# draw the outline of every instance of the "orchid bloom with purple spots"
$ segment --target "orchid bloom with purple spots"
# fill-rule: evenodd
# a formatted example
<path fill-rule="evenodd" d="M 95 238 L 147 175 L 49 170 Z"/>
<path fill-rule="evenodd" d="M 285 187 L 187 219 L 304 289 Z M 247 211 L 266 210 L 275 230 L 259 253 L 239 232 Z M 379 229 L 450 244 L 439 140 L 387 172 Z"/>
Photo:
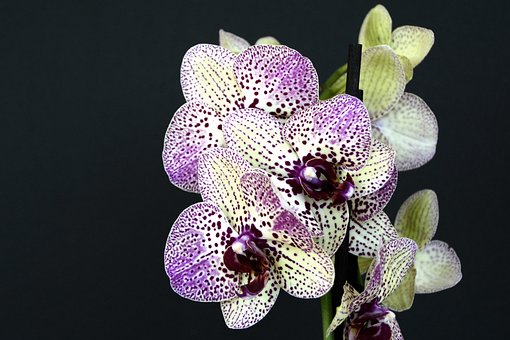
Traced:
<path fill-rule="evenodd" d="M 344 238 L 349 220 L 349 203 L 351 203 L 351 213 L 353 218 L 369 219 L 380 211 L 389 200 L 396 184 L 396 173 L 394 165 L 394 153 L 389 147 L 371 139 L 370 120 L 367 110 L 359 99 L 348 95 L 340 95 L 328 100 L 322 101 L 292 115 L 284 125 L 275 117 L 262 110 L 249 108 L 237 110 L 226 117 L 223 126 L 224 136 L 228 146 L 234 149 L 254 167 L 263 169 L 271 174 L 272 183 L 279 194 L 287 209 L 295 213 L 300 220 L 309 227 L 312 235 L 318 237 L 324 250 L 331 255 L 335 253 Z"/>
<path fill-rule="evenodd" d="M 405 238 L 397 238 L 389 241 L 381 246 L 367 276 L 364 292 L 359 293 L 347 283 L 345 284 L 341 304 L 337 309 L 336 313 L 328 329 L 329 334 L 334 330 L 345 320 L 344 339 L 353 340 L 404 340 L 394 313 L 389 310 L 383 303 L 384 299 L 388 296 L 398 287 L 413 263 L 418 245 L 413 240 Z"/>
<path fill-rule="evenodd" d="M 179 108 L 174 115 L 166 132 L 162 157 L 165 169 L 171 182 L 181 189 L 192 192 L 199 192 L 198 173 L 198 161 L 201 153 L 206 149 L 225 146 L 225 142 L 222 129 L 224 119 L 228 114 L 247 108 L 262 110 L 283 121 L 295 113 L 316 104 L 319 99 L 319 89 L 317 73 L 309 59 L 287 46 L 258 45 L 246 48 L 238 55 L 218 45 L 201 44 L 190 48 L 184 56 L 181 68 L 181 84 L 186 103 Z"/>
<path fill-rule="evenodd" d="M 317 298 L 328 292 L 332 286 L 334 278 L 333 264 L 329 256 L 315 245 L 307 228 L 290 212 L 284 209 L 272 188 L 268 175 L 264 171 L 251 169 L 248 163 L 232 150 L 224 148 L 214 148 L 200 155 L 199 170 L 199 183 L 204 202 L 192 205 L 178 217 L 169 234 L 165 251 L 165 267 L 172 287 L 179 295 L 195 301 L 210 302 L 221 302 L 221 307 L 227 326 L 231 328 L 247 328 L 261 320 L 271 309 L 281 289 L 297 298 Z"/>

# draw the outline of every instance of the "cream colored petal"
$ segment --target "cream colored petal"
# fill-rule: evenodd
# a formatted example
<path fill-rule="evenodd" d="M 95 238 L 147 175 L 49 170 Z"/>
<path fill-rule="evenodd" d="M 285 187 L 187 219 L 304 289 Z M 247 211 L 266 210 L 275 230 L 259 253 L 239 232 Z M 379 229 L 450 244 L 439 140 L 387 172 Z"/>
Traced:
<path fill-rule="evenodd" d="M 391 40 L 392 20 L 390 15 L 386 8 L 382 5 L 377 5 L 369 11 L 364 20 L 361 27 L 358 40 L 363 46 L 363 48 L 368 48 L 379 45 L 388 45 Z"/>
<path fill-rule="evenodd" d="M 394 49 L 397 54 L 402 55 L 408 58 L 414 69 L 426 56 L 428 54 L 434 43 L 434 34 L 432 30 L 415 26 L 402 26 L 395 29 L 392 34 L 390 46 Z"/>

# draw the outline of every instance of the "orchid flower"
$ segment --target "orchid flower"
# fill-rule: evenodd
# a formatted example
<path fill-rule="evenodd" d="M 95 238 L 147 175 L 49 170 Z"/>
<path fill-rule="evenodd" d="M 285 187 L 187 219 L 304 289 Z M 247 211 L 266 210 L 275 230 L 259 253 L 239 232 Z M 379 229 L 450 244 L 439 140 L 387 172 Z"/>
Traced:
<path fill-rule="evenodd" d="M 396 311 L 408 310 L 412 305 L 415 293 L 434 293 L 454 286 L 462 279 L 461 264 L 455 251 L 444 242 L 432 239 L 437 229 L 439 216 L 439 212 L 437 196 L 433 190 L 421 190 L 412 195 L 403 203 L 398 212 L 395 223 L 395 227 L 399 236 L 411 238 L 417 243 L 418 247 L 414 264 L 401 285 L 383 303 Z"/>
<path fill-rule="evenodd" d="M 236 35 L 230 32 L 225 31 L 221 29 L 219 32 L 219 41 L 221 46 L 230 51 L 236 54 L 238 54 L 242 52 L 251 46 L 249 42 L 243 38 Z M 281 45 L 278 40 L 271 36 L 268 36 L 259 38 L 254 45 Z"/>
<path fill-rule="evenodd" d="M 309 227 L 313 236 L 321 236 L 322 248 L 330 255 L 334 254 L 343 240 L 349 219 L 349 211 L 348 202 L 354 202 L 352 212 L 355 217 L 358 213 L 366 219 L 377 213 L 385 204 L 390 196 L 378 192 L 394 175 L 394 153 L 391 149 L 376 141 L 371 140 L 369 115 L 362 102 L 357 98 L 347 95 L 340 95 L 295 113 L 284 125 L 275 117 L 264 111 L 250 108 L 237 110 L 225 118 L 223 129 L 227 145 L 235 150 L 254 167 L 262 169 L 270 173 L 273 184 L 285 205 L 285 208 L 295 213 L 300 220 Z"/>
<path fill-rule="evenodd" d="M 293 114 L 318 102 L 318 76 L 311 62 L 296 51 L 286 46 L 259 45 L 250 47 L 237 55 L 220 46 L 215 45 L 201 44 L 193 47 L 185 54 L 181 68 L 181 83 L 186 103 L 177 110 L 166 132 L 162 157 L 165 169 L 171 182 L 178 187 L 186 191 L 199 192 L 198 173 L 198 160 L 202 151 L 214 147 L 226 146 L 222 129 L 224 117 L 230 113 L 246 108 L 253 108 L 265 111 L 283 121 Z"/>
<path fill-rule="evenodd" d="M 414 260 L 417 247 L 413 240 L 405 238 L 397 238 L 391 240 L 380 247 L 371 269 L 367 275 L 365 288 L 363 292 L 359 293 L 347 283 L 344 286 L 344 293 L 342 297 L 341 305 L 337 308 L 336 313 L 328 329 L 328 333 L 332 332 L 345 320 L 344 339 L 353 340 L 363 340 L 367 339 L 380 340 L 404 340 L 394 313 L 382 304 L 385 298 L 397 288 L 411 266 Z"/>
<path fill-rule="evenodd" d="M 278 198 L 272 189 L 268 175 L 260 170 L 252 170 L 247 162 L 230 149 L 214 148 L 200 155 L 199 170 L 199 181 L 204 202 L 194 204 L 188 208 L 177 218 L 169 234 L 165 251 L 165 267 L 173 290 L 183 297 L 196 301 L 207 302 L 221 302 L 221 307 L 227 326 L 231 328 L 247 328 L 261 320 L 271 309 L 281 288 L 294 297 L 303 298 L 318 298 L 331 288 L 334 278 L 332 259 L 314 244 L 307 228 L 299 222 L 293 214 L 283 209 Z"/>
<path fill-rule="evenodd" d="M 377 5 L 369 11 L 364 20 L 361 27 L 358 39 L 363 48 L 368 49 L 374 46 L 385 45 L 389 46 L 398 56 L 402 64 L 405 71 L 407 80 L 411 80 L 413 70 L 428 54 L 434 43 L 434 34 L 432 30 L 421 27 L 407 25 L 398 27 L 392 31 L 392 19 L 386 8 L 382 5 Z"/>

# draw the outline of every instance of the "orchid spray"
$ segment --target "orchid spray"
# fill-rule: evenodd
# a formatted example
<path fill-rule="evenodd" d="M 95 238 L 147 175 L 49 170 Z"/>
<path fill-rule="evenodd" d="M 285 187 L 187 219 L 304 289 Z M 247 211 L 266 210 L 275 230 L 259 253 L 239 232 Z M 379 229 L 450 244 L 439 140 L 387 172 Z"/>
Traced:
<path fill-rule="evenodd" d="M 281 289 L 297 298 L 320 298 L 323 322 L 323 339 L 376 340 L 404 339 L 394 314 L 412 307 L 415 294 L 436 292 L 454 286 L 462 277 L 459 257 L 445 242 L 432 240 L 438 224 L 438 199 L 432 190 L 421 190 L 404 201 L 394 225 L 383 210 L 396 190 L 399 171 L 415 169 L 432 159 L 436 149 L 438 130 L 436 118 L 423 99 L 404 90 L 414 75 L 414 68 L 428 55 L 435 37 L 431 30 L 415 26 L 402 26 L 392 30 L 392 19 L 385 7 L 378 5 L 369 11 L 361 26 L 358 45 L 350 45 L 348 62 L 332 74 L 321 86 L 312 61 L 272 37 L 259 38 L 254 45 L 234 34 L 220 29 L 219 45 L 201 44 L 191 47 L 185 55 L 181 67 L 181 85 L 186 102 L 175 112 L 164 138 L 163 163 L 171 183 L 183 190 L 200 194 L 203 201 L 190 206 L 179 215 L 170 230 L 164 253 L 164 264 L 172 289 L 182 297 L 196 301 L 219 303 L 227 326 L 235 329 L 251 327 L 269 313 Z"/>

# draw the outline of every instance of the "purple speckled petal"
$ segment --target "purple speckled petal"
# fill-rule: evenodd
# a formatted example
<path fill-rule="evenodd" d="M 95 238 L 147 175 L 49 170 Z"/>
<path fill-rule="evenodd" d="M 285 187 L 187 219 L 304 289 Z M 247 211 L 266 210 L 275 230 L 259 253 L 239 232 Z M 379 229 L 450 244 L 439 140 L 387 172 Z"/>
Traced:
<path fill-rule="evenodd" d="M 200 191 L 204 200 L 213 202 L 220 208 L 231 225 L 238 230 L 240 226 L 240 220 L 244 212 L 245 205 L 240 185 L 241 176 L 247 171 L 251 169 L 248 163 L 239 156 L 235 151 L 225 148 L 213 148 L 201 153 L 199 161 L 199 181 Z"/>
<path fill-rule="evenodd" d="M 336 311 L 333 319 L 327 330 L 327 334 L 328 336 L 348 317 L 351 312 L 349 309 L 350 304 L 360 295 L 348 282 L 345 282 L 343 289 L 343 293 L 340 306 L 336 307 Z"/>
<path fill-rule="evenodd" d="M 221 117 L 211 108 L 206 103 L 198 101 L 185 103 L 177 110 L 174 115 L 165 134 L 163 154 L 162 155 L 164 167 L 171 182 L 178 187 L 186 191 L 199 193 L 198 176 L 198 162 L 199 156 L 203 150 L 212 147 L 224 146 L 225 142 L 221 128 Z"/>
<path fill-rule="evenodd" d="M 264 45 L 257 45 L 247 49 L 237 56 L 234 66 L 234 73 L 245 97 L 244 106 L 261 109 L 279 118 L 287 118 L 294 113 L 318 102 L 319 96 L 319 89 L 318 76 L 310 60 L 294 50 L 286 46 Z"/>
<path fill-rule="evenodd" d="M 438 137 L 438 126 L 436 118 L 431 110 L 425 102 L 419 97 L 410 93 L 404 93 L 397 103 L 383 116 L 373 121 L 373 136 L 382 142 L 388 145 L 396 151 L 396 166 L 399 171 L 411 170 L 420 167 L 429 161 L 435 154 Z"/>
<path fill-rule="evenodd" d="M 387 146 L 381 143 L 376 140 L 372 140 L 369 159 L 363 168 L 354 172 L 349 172 L 355 184 L 355 191 L 351 199 L 354 199 L 368 195 L 378 190 L 384 186 L 392 176 L 395 166 L 395 152 Z M 345 180 L 347 174 L 343 173 L 339 177 Z"/>
<path fill-rule="evenodd" d="M 358 221 L 365 221 L 371 218 L 382 210 L 390 200 L 395 190 L 397 185 L 398 172 L 395 167 L 390 178 L 380 189 L 370 194 L 350 200 L 349 204 L 351 216 Z"/>
<path fill-rule="evenodd" d="M 316 243 L 328 254 L 332 256 L 335 254 L 344 239 L 349 221 L 349 212 L 347 204 L 333 204 L 332 200 L 318 201 L 308 196 L 306 197 L 311 209 L 323 232 L 323 236 L 316 239 Z"/>
<path fill-rule="evenodd" d="M 256 296 L 249 298 L 237 298 L 227 301 L 221 302 L 221 308 L 226 325 L 230 328 L 235 329 L 244 329 L 252 326 L 261 320 L 270 310 L 273 306 L 277 298 L 280 289 L 276 281 L 270 277 L 263 290 Z M 240 283 L 245 284 L 249 281 L 246 278 L 246 280 Z"/>
<path fill-rule="evenodd" d="M 357 221 L 354 219 L 350 219 L 349 247 L 349 251 L 356 256 L 369 257 L 375 257 L 381 245 L 391 239 L 399 237 L 389 218 L 385 213 L 382 211 L 370 219 L 365 221 Z"/>
<path fill-rule="evenodd" d="M 285 125 L 283 134 L 300 158 L 310 155 L 317 157 L 321 157 L 330 162 L 337 165 L 343 169 L 352 171 L 362 169 L 369 156 L 371 137 L 371 125 L 368 113 L 362 102 L 357 98 L 344 94 L 321 102 L 314 106 L 300 112 L 290 118 Z"/>
<path fill-rule="evenodd" d="M 236 55 L 222 47 L 217 45 L 203 44 L 199 44 L 189 49 L 184 56 L 181 67 L 181 84 L 184 96 L 187 101 L 199 100 L 205 102 L 222 116 L 224 116 L 242 106 L 242 94 L 233 72 L 233 67 Z"/>
<path fill-rule="evenodd" d="M 247 213 L 244 218 L 243 225 L 254 225 L 258 230 L 262 232 L 264 239 L 277 241 L 279 243 L 290 244 L 305 251 L 310 251 L 314 246 L 309 230 L 293 214 L 283 208 L 279 198 L 274 191 L 268 174 L 259 169 L 246 172 L 241 179 L 241 186 L 246 204 L 247 209 Z M 274 247 L 280 247 L 284 245 L 277 245 L 273 242 Z"/>
<path fill-rule="evenodd" d="M 281 288 L 294 297 L 303 298 L 317 298 L 325 294 L 331 289 L 334 279 L 334 267 L 330 256 L 324 252 L 317 246 L 311 251 L 306 252 L 301 249 L 290 244 L 285 244 L 273 251 L 272 256 L 275 262 L 275 271 L 277 280 Z"/>
<path fill-rule="evenodd" d="M 223 255 L 226 245 L 226 241 L 238 235 L 231 227 L 219 208 L 213 204 L 202 202 L 193 205 L 182 212 L 173 225 L 168 237 L 165 252 L 165 267 L 171 286 L 176 293 L 191 300 L 205 302 L 215 302 L 227 300 L 236 297 L 236 292 L 239 287 L 237 274 L 227 269 L 223 261 Z"/>
<path fill-rule="evenodd" d="M 351 304 L 348 309 L 352 312 L 357 311 L 362 304 L 369 302 L 375 299 L 380 302 L 382 301 L 397 288 L 414 261 L 417 249 L 417 245 L 413 240 L 405 238 L 397 238 L 389 241 L 381 246 L 371 268 L 367 274 L 365 289 Z"/>
<path fill-rule="evenodd" d="M 286 168 L 290 168 L 294 161 L 298 160 L 297 154 L 293 152 L 291 146 L 283 138 L 281 132 L 283 126 L 276 118 L 261 110 L 255 109 L 243 109 L 234 112 L 225 118 L 223 129 L 228 146 L 234 149 L 255 168 L 260 168 L 274 175 L 287 176 Z"/>
<path fill-rule="evenodd" d="M 322 236 L 323 232 L 322 228 L 314 215 L 311 211 L 308 196 L 303 193 L 296 193 L 291 185 L 287 183 L 287 178 L 274 176 L 271 176 L 271 180 L 276 193 L 280 199 L 282 205 L 286 210 L 290 211 L 305 225 L 306 225 L 312 236 Z"/>
<path fill-rule="evenodd" d="M 400 327 L 396 318 L 394 317 L 387 319 L 386 321 L 386 325 L 387 323 L 390 327 L 391 329 L 391 340 L 404 340 Z"/>
<path fill-rule="evenodd" d="M 461 265 L 460 261 L 455 251 L 447 243 L 437 240 L 433 240 L 422 250 L 418 251 L 416 255 L 415 266 L 417 271 L 415 280 L 416 288 L 416 293 L 431 293 L 450 288 L 456 285 L 462 279 Z"/>

